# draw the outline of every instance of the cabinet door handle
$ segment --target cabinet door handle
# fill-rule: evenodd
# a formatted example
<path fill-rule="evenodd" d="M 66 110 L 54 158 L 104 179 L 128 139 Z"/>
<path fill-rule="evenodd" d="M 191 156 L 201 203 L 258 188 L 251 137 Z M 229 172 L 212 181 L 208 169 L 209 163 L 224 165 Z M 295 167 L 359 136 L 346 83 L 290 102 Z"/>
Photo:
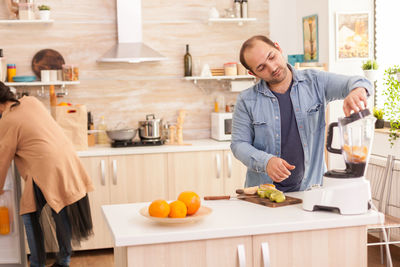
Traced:
<path fill-rule="evenodd" d="M 113 160 L 112 162 L 113 176 L 113 184 L 116 185 L 117 183 L 117 160 Z"/>
<path fill-rule="evenodd" d="M 227 153 L 227 161 L 228 169 L 228 173 L 227 177 L 230 178 L 231 178 L 232 174 L 232 157 L 230 153 Z"/>
<path fill-rule="evenodd" d="M 270 259 L 269 246 L 267 242 L 261 244 L 262 253 L 263 261 L 264 264 L 262 265 L 265 267 L 270 267 Z"/>
<path fill-rule="evenodd" d="M 237 247 L 239 263 L 239 267 L 245 267 L 246 265 L 245 249 L 243 244 L 239 244 Z"/>
<path fill-rule="evenodd" d="M 105 185 L 105 161 L 103 160 L 100 161 L 101 169 L 101 185 Z"/>
<path fill-rule="evenodd" d="M 220 178 L 221 176 L 221 159 L 219 154 L 216 154 L 216 162 L 217 172 L 217 176 L 215 177 Z"/>

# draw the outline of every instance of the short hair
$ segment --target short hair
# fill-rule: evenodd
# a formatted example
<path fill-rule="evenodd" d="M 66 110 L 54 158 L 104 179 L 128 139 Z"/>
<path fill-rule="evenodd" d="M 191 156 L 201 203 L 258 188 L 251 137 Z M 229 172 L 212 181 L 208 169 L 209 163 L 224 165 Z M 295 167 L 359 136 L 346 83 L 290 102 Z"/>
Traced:
<path fill-rule="evenodd" d="M 271 46 L 275 48 L 275 46 L 274 42 L 267 37 L 262 35 L 257 35 L 250 38 L 243 43 L 240 50 L 240 61 L 243 66 L 248 70 L 252 71 L 251 69 L 246 62 L 244 57 L 244 53 L 246 50 L 247 49 L 253 47 L 254 43 L 254 42 L 258 40 L 266 43 Z"/>

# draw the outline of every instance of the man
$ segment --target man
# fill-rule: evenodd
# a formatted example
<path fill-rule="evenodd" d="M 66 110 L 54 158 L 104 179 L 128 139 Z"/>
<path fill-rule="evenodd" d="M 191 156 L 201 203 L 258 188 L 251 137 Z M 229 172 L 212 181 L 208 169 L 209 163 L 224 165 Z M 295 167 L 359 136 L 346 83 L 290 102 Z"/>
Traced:
<path fill-rule="evenodd" d="M 357 112 L 365 108 L 367 96 L 372 94 L 372 84 L 363 77 L 353 76 L 347 76 L 313 70 L 296 70 L 286 63 L 279 45 L 264 36 L 255 36 L 243 43 L 240 53 L 240 60 L 243 66 L 253 75 L 259 78 L 260 82 L 241 93 L 238 97 L 233 117 L 233 124 L 231 148 L 234 155 L 248 167 L 245 186 L 254 186 L 266 183 L 274 183 L 278 189 L 286 192 L 304 190 L 315 184 L 321 184 L 323 174 L 326 168 L 324 160 L 325 118 L 325 109 L 329 101 L 340 99 L 344 99 L 343 108 L 346 117 L 352 112 Z"/>

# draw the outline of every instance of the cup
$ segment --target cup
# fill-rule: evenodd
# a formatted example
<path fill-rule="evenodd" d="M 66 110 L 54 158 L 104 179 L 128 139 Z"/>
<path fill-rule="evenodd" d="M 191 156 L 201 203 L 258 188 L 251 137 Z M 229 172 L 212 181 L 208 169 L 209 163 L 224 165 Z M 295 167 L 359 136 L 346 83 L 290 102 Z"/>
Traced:
<path fill-rule="evenodd" d="M 237 69 L 238 75 L 248 75 L 246 68 L 241 64 L 239 64 L 241 63 L 237 64 Z"/>
<path fill-rule="evenodd" d="M 41 70 L 41 81 L 44 82 L 49 82 L 50 80 L 50 71 L 48 70 Z"/>
<path fill-rule="evenodd" d="M 50 75 L 49 75 L 50 77 L 50 81 L 57 81 L 57 70 L 51 70 L 49 71 Z"/>
<path fill-rule="evenodd" d="M 57 81 L 62 81 L 63 80 L 62 77 L 62 69 L 58 69 L 60 70 L 57 70 Z"/>

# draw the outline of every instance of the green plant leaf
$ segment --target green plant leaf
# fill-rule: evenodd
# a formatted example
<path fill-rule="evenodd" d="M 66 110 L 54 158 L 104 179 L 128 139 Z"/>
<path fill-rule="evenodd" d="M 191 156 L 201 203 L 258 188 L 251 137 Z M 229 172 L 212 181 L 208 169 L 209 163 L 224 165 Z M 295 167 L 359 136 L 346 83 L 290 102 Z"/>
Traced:
<path fill-rule="evenodd" d="M 389 141 L 392 147 L 394 144 L 395 140 L 399 137 L 400 133 L 400 84 L 395 75 L 396 73 L 400 72 L 400 66 L 396 65 L 392 67 L 385 70 L 384 77 L 384 89 L 383 94 L 385 97 L 384 109 L 385 111 L 386 117 L 390 123 L 389 136 Z"/>

